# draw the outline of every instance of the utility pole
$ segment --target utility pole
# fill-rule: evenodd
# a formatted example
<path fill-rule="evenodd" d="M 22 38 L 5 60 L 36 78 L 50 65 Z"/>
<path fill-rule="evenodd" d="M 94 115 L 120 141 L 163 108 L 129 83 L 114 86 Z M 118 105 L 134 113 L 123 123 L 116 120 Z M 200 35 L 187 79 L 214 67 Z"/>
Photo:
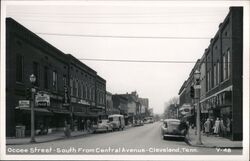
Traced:
<path fill-rule="evenodd" d="M 33 74 L 31 75 L 30 76 L 30 81 L 32 85 L 31 92 L 31 99 L 30 103 L 31 113 L 31 138 L 30 142 L 32 143 L 36 142 L 35 139 L 35 115 L 34 111 L 35 97 L 35 93 L 36 91 L 34 87 L 34 84 L 36 80 L 36 78 L 34 74 Z"/>
<path fill-rule="evenodd" d="M 198 145 L 202 145 L 201 138 L 201 127 L 200 112 L 200 91 L 201 87 L 200 82 L 200 71 L 196 70 L 194 74 L 195 86 L 194 85 L 195 91 L 195 98 L 197 101 L 196 100 L 197 106 L 197 114 L 196 118 L 197 134 L 197 140 L 196 144 Z"/>

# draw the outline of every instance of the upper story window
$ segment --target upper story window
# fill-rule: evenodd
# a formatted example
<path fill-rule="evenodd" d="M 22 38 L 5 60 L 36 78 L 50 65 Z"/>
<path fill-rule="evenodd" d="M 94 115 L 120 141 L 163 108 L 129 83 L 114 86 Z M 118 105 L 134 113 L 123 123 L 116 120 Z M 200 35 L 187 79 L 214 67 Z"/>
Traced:
<path fill-rule="evenodd" d="M 214 77 L 214 88 L 217 84 L 217 70 L 216 65 L 215 63 L 213 67 Z"/>
<path fill-rule="evenodd" d="M 86 91 L 86 85 L 84 83 L 83 86 L 81 87 L 83 87 L 82 91 L 82 95 L 83 99 L 86 99 L 87 92 Z"/>
<path fill-rule="evenodd" d="M 35 83 L 34 84 L 35 86 L 39 86 L 39 82 L 40 76 L 39 77 L 40 72 L 39 65 L 37 62 L 33 62 L 33 74 L 35 75 L 36 79 Z"/>
<path fill-rule="evenodd" d="M 228 56 L 227 55 L 229 54 L 225 53 L 223 55 L 223 80 L 229 79 L 228 78 L 228 65 L 229 67 L 228 63 L 229 65 Z"/>
<path fill-rule="evenodd" d="M 18 54 L 17 53 L 16 60 L 16 82 L 23 82 L 23 58 L 24 60 L 23 56 L 22 56 Z"/>
<path fill-rule="evenodd" d="M 54 90 L 57 91 L 58 87 L 58 75 L 56 71 L 53 71 L 52 80 L 52 85 Z"/>
<path fill-rule="evenodd" d="M 227 52 L 228 68 L 228 78 L 232 77 L 231 76 L 231 69 L 232 71 L 231 67 L 232 65 L 231 56 L 230 49 L 228 49 Z"/>
<path fill-rule="evenodd" d="M 49 83 L 48 80 L 49 82 L 48 75 L 48 67 L 45 66 L 44 69 L 44 88 L 47 89 L 48 89 L 49 84 L 48 86 Z"/>
<path fill-rule="evenodd" d="M 220 64 L 218 60 L 217 65 L 217 82 L 219 85 L 220 79 Z"/>
<path fill-rule="evenodd" d="M 70 82 L 70 95 L 73 96 L 73 81 L 71 77 Z"/>

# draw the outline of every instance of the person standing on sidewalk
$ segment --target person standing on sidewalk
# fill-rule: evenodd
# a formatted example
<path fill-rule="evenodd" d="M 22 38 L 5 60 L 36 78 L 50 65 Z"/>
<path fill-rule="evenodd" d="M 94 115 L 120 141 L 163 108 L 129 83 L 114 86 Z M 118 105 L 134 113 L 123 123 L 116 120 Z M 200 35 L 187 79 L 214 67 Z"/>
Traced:
<path fill-rule="evenodd" d="M 225 127 L 223 119 L 221 117 L 220 124 L 220 136 L 224 137 L 226 132 L 226 127 Z"/>
<path fill-rule="evenodd" d="M 206 136 L 209 136 L 210 128 L 210 124 L 211 124 L 209 119 L 208 117 L 205 123 L 204 122 L 204 127 Z"/>
<path fill-rule="evenodd" d="M 229 118 L 227 118 L 226 126 L 227 136 L 230 136 L 231 128 L 231 122 Z"/>
<path fill-rule="evenodd" d="M 217 118 L 214 125 L 214 132 L 216 136 L 219 136 L 220 126 L 220 121 L 218 117 Z"/>

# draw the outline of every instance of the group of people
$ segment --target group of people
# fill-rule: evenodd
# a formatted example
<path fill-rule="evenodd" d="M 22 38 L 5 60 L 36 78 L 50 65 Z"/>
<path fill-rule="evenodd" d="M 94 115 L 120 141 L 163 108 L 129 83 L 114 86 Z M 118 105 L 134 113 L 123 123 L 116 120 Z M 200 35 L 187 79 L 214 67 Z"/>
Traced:
<path fill-rule="evenodd" d="M 231 131 L 231 121 L 228 117 L 225 122 L 222 118 L 217 117 L 215 121 L 212 120 L 214 119 L 207 118 L 207 119 L 203 125 L 204 128 L 203 129 L 206 135 L 208 136 L 214 134 L 216 136 L 223 136 L 221 137 L 229 136 Z"/>
<path fill-rule="evenodd" d="M 87 130 L 89 133 L 91 131 L 93 124 L 93 122 L 88 119 L 89 120 L 84 121 L 86 120 L 81 120 L 80 125 L 80 130 L 83 131 Z"/>

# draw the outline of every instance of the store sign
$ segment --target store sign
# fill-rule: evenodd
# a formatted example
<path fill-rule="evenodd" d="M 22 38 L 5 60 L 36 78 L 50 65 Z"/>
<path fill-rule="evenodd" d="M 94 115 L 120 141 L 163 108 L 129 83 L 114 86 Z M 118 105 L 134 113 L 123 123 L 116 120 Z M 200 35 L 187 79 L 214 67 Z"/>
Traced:
<path fill-rule="evenodd" d="M 50 106 L 50 96 L 47 94 L 42 92 L 38 92 L 35 98 L 35 105 L 41 107 L 45 107 Z"/>
<path fill-rule="evenodd" d="M 19 100 L 19 108 L 31 107 L 30 106 L 30 101 L 28 100 Z"/>

